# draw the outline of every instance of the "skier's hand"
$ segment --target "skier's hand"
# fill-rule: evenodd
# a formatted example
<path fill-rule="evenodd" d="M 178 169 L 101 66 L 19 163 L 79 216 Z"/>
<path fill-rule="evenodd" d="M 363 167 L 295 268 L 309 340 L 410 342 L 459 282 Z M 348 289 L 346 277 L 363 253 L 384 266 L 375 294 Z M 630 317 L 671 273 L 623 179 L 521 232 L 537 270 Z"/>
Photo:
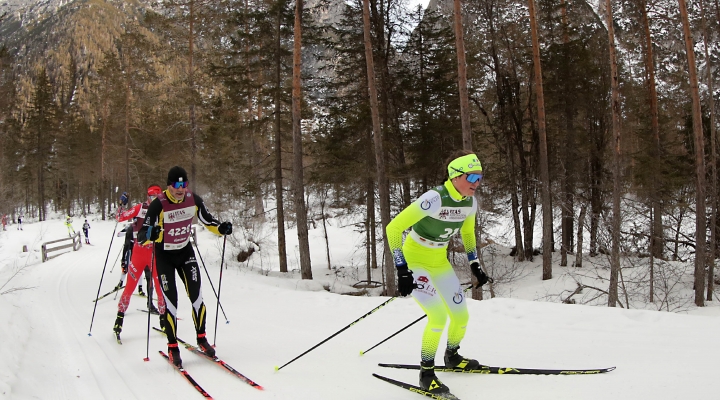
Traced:
<path fill-rule="evenodd" d="M 122 263 L 121 261 L 121 265 L 123 274 L 127 274 L 128 270 L 127 264 L 123 261 Z"/>
<path fill-rule="evenodd" d="M 398 281 L 398 289 L 401 295 L 402 296 L 406 296 L 412 293 L 412 292 L 417 286 L 412 275 L 412 271 L 408 269 L 407 265 L 397 265 Z"/>
<path fill-rule="evenodd" d="M 485 272 L 480 268 L 480 266 L 479 262 L 475 261 L 470 264 L 471 270 L 473 274 L 477 279 L 478 283 L 475 288 L 479 288 L 485 284 L 489 281 L 489 279 Z"/>
<path fill-rule="evenodd" d="M 223 235 L 228 235 L 232 234 L 233 229 L 232 224 L 231 222 L 227 221 L 221 223 L 218 228 L 218 232 Z"/>
<path fill-rule="evenodd" d="M 157 240 L 159 237 L 162 231 L 162 227 L 158 225 L 157 225 L 148 229 L 148 240 L 153 242 Z"/>

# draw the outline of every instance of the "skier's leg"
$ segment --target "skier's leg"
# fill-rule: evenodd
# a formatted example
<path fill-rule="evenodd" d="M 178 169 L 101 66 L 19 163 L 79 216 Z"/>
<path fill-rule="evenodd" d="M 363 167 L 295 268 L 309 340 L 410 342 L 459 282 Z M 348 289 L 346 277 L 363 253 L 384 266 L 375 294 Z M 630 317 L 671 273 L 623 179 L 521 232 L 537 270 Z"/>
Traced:
<path fill-rule="evenodd" d="M 434 362 L 441 335 L 446 325 L 447 314 L 447 310 L 442 299 L 436 289 L 430 273 L 427 269 L 417 266 L 412 266 L 414 280 L 418 286 L 412 293 L 413 297 L 427 315 L 428 321 L 424 330 L 422 338 L 421 357 L 422 362 Z"/>
<path fill-rule="evenodd" d="M 187 260 L 183 265 L 180 272 L 180 276 L 185 284 L 186 290 L 193 307 L 193 315 L 197 336 L 197 347 L 207 355 L 211 357 L 215 356 L 215 349 L 207 342 L 205 329 L 207 312 L 203 300 L 201 288 L 201 278 L 199 269 L 193 248 L 188 245 L 186 252 Z"/>
<path fill-rule="evenodd" d="M 163 251 L 155 251 L 155 258 L 159 284 L 159 286 L 162 290 L 165 306 L 165 331 L 169 345 L 177 345 L 176 333 L 177 329 L 176 317 L 177 313 L 178 296 L 175 279 L 175 262 L 174 258 Z"/>

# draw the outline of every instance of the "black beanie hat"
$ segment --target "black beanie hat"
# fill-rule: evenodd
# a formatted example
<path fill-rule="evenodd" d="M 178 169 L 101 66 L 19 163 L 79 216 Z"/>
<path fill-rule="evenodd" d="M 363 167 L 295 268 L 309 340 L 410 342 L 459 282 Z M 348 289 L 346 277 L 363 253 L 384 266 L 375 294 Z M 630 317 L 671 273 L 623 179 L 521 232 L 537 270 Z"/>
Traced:
<path fill-rule="evenodd" d="M 187 173 L 183 168 L 178 166 L 174 166 L 169 170 L 167 178 L 167 185 L 171 185 L 176 182 L 187 182 L 188 180 Z"/>

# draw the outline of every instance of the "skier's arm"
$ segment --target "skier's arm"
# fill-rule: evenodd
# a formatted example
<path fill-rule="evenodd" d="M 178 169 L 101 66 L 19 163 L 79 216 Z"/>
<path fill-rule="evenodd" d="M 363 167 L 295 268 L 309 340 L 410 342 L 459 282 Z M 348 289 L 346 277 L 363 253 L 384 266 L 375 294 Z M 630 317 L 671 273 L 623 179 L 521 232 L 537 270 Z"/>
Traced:
<path fill-rule="evenodd" d="M 129 209 L 123 211 L 117 214 L 117 221 L 119 222 L 123 222 L 128 220 L 137 216 L 141 208 L 141 204 L 138 204 L 133 207 Z"/>
<path fill-rule="evenodd" d="M 397 215 L 386 227 L 386 233 L 389 245 L 396 265 L 402 265 L 406 263 L 402 250 L 402 246 L 403 232 L 425 217 L 430 215 L 435 212 L 441 205 L 440 194 L 434 190 L 430 190 L 424 194 Z"/>
<path fill-rule="evenodd" d="M 209 231 L 217 235 L 221 235 L 221 233 L 217 230 L 220 225 L 220 221 L 215 218 L 207 209 L 202 198 L 198 194 L 193 193 L 194 199 L 197 209 L 197 214 L 198 220 L 206 226 Z"/>
<path fill-rule="evenodd" d="M 477 259 L 477 247 L 475 233 L 475 228 L 477 208 L 477 200 L 473 199 L 473 203 L 472 210 L 463 223 L 460 230 L 461 236 L 468 259 L 471 263 Z"/>
<path fill-rule="evenodd" d="M 153 227 L 157 224 L 162 225 L 161 217 L 162 209 L 162 205 L 159 199 L 155 198 L 150 204 L 147 211 L 143 224 L 138 233 L 137 238 L 139 244 L 144 245 L 150 241 L 150 234 Z M 154 242 L 162 242 L 163 237 L 161 232 L 159 236 Z"/>

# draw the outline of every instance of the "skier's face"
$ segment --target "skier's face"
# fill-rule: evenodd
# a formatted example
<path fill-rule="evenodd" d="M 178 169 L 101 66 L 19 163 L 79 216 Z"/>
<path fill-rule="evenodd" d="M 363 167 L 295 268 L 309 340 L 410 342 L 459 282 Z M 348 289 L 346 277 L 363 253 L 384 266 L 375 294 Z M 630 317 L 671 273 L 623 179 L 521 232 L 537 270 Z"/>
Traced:
<path fill-rule="evenodd" d="M 470 171 L 452 179 L 451 181 L 456 190 L 462 195 L 468 197 L 474 195 L 477 188 L 479 187 L 481 179 L 477 179 L 475 182 L 471 182 L 466 178 L 471 175 L 476 174 L 482 175 L 482 170 L 476 171 Z"/>
<path fill-rule="evenodd" d="M 173 198 L 174 198 L 181 201 L 183 200 L 186 193 L 187 187 L 188 186 L 174 185 L 170 185 L 169 184 L 168 189 Z"/>

